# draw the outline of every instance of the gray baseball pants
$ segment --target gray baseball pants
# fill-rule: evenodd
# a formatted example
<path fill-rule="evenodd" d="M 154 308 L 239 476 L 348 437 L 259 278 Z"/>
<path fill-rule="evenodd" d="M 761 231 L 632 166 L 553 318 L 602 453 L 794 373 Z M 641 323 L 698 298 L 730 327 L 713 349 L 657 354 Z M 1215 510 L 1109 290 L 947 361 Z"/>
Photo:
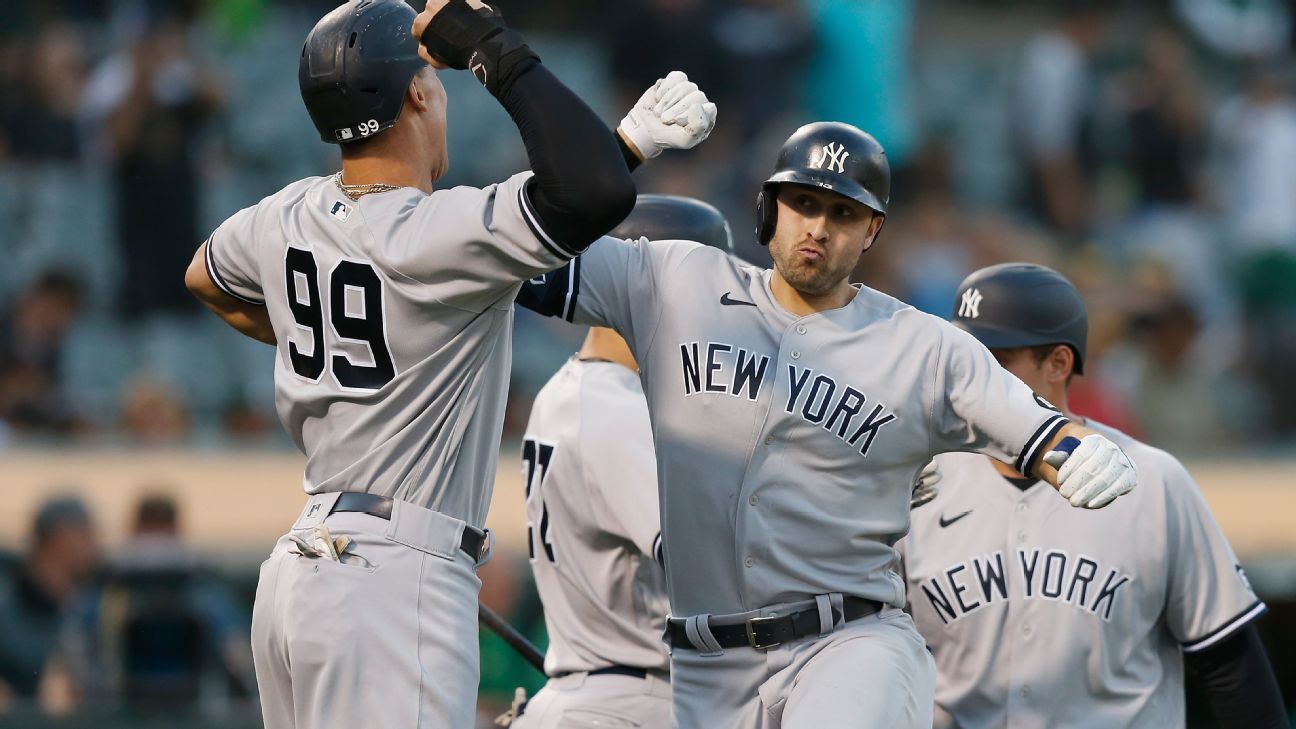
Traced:
<path fill-rule="evenodd" d="M 480 587 L 475 561 L 459 548 L 464 522 L 412 504 L 396 501 L 390 521 L 358 512 L 328 515 L 338 494 L 313 495 L 290 532 L 280 539 L 261 569 L 252 620 L 252 649 L 266 729 L 352 729 L 356 727 L 399 727 L 403 729 L 471 729 L 474 724 L 479 672 L 477 604 Z M 340 556 L 333 557 L 318 539 L 322 524 L 330 537 L 350 540 Z"/>
<path fill-rule="evenodd" d="M 671 729 L 671 689 L 669 681 L 651 674 L 645 678 L 616 675 L 591 675 L 582 672 L 549 679 L 545 686 L 528 702 L 522 716 L 513 722 L 510 729 L 611 729 L 621 727 L 634 727 L 640 729 Z"/>
<path fill-rule="evenodd" d="M 747 647 L 727 649 L 715 656 L 678 648 L 672 650 L 672 682 L 676 729 L 931 729 L 935 681 L 935 663 L 907 613 L 889 606 L 879 613 L 840 625 L 825 637 L 809 636 L 761 652 Z M 787 606 L 771 606 L 764 610 L 786 615 Z"/>

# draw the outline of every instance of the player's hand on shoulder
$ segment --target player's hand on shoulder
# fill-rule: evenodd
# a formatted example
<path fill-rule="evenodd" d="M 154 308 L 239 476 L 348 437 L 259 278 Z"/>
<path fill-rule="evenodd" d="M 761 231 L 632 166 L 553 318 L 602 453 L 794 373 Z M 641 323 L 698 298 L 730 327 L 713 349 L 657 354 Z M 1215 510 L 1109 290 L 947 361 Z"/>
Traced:
<path fill-rule="evenodd" d="M 942 478 L 936 461 L 934 459 L 923 468 L 915 479 L 911 494 L 911 509 L 917 508 L 933 500 L 938 494 L 937 484 Z"/>
<path fill-rule="evenodd" d="M 1052 450 L 1044 455 L 1044 461 L 1058 470 L 1058 491 L 1072 506 L 1094 509 L 1104 507 L 1118 497 L 1131 491 L 1137 482 L 1137 470 L 1126 454 L 1111 440 L 1100 434 L 1090 434 L 1081 439 L 1079 443 L 1069 454 L 1064 450 Z"/>
<path fill-rule="evenodd" d="M 664 78 L 659 80 L 644 93 L 619 124 L 619 132 L 636 149 L 644 160 L 652 159 L 666 149 L 691 149 L 706 139 L 713 129 L 717 115 L 717 106 L 711 103 L 704 92 L 681 71 L 672 71 Z"/>

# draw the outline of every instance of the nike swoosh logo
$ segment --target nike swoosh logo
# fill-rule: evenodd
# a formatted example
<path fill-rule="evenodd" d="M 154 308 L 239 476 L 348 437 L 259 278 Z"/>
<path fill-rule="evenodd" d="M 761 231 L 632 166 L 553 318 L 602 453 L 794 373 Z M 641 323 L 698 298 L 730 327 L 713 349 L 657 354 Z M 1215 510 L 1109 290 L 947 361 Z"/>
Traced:
<path fill-rule="evenodd" d="M 967 516 L 971 513 L 971 509 L 948 519 L 947 519 L 942 515 L 939 519 L 939 526 L 942 528 L 948 527 Z"/>
<path fill-rule="evenodd" d="M 728 306 L 735 306 L 739 305 L 750 306 L 757 306 L 753 302 L 733 299 L 730 296 L 728 292 L 724 293 L 720 299 L 720 304 Z"/>

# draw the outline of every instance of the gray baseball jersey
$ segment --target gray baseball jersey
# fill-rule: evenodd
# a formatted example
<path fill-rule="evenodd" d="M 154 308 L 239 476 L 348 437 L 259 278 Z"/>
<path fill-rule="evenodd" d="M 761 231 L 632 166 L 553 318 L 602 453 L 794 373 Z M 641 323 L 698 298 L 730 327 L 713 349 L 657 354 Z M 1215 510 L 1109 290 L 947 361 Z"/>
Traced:
<path fill-rule="evenodd" d="M 522 465 L 526 493 L 531 562 L 544 611 L 549 640 L 544 669 L 551 676 L 621 665 L 665 671 L 669 661 L 661 640 L 667 608 L 664 572 L 653 556 L 659 536 L 657 474 L 646 400 L 635 372 L 611 362 L 585 362 L 572 357 L 554 376 L 536 397 L 523 444 Z"/>
<path fill-rule="evenodd" d="M 485 188 L 456 187 L 427 194 L 410 187 L 350 200 L 330 178 L 307 178 L 226 219 L 208 240 L 207 262 L 210 278 L 229 295 L 267 307 L 278 344 L 275 374 L 277 410 L 284 426 L 307 457 L 304 482 L 306 492 L 364 491 L 408 501 L 483 526 L 495 473 L 511 359 L 512 300 L 521 281 L 561 265 L 571 254 L 542 233 L 524 191 L 529 172 Z"/>
<path fill-rule="evenodd" d="M 663 542 L 672 612 L 677 615 L 729 614 L 834 591 L 903 606 L 905 585 L 897 570 L 894 544 L 908 529 L 910 488 L 915 476 L 934 454 L 950 450 L 976 450 L 1019 465 L 1033 458 L 1066 420 L 1038 403 L 1026 386 L 1000 367 L 980 343 L 945 322 L 863 286 L 847 306 L 799 318 L 785 311 L 770 294 L 770 271 L 744 265 L 719 250 L 684 241 L 621 241 L 605 237 L 563 271 L 553 275 L 542 308 L 575 321 L 612 327 L 626 338 L 640 366 L 653 429 L 661 488 Z"/>
<path fill-rule="evenodd" d="M 1195 483 L 1177 459 L 1112 429 L 1090 423 L 1122 448 L 1138 468 L 1139 488 L 1101 511 L 1074 509 L 1041 481 L 1023 490 L 1004 479 L 984 457 L 951 453 L 936 458 L 941 475 L 938 497 L 914 511 L 911 532 L 901 545 L 915 622 L 930 645 L 937 663 L 937 727 L 1181 727 L 1185 721 L 1182 653 L 1208 648 L 1266 610 L 1253 592 Z"/>

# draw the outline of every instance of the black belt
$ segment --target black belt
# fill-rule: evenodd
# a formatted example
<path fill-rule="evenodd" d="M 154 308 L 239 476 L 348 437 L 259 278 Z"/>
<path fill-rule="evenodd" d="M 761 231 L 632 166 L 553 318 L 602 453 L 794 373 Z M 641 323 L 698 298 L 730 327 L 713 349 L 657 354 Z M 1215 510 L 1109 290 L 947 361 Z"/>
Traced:
<path fill-rule="evenodd" d="M 648 673 L 645 669 L 632 667 L 623 665 L 613 665 L 591 671 L 587 674 L 591 676 L 604 675 L 619 675 L 633 677 L 642 679 L 647 677 Z"/>
<path fill-rule="evenodd" d="M 358 512 L 389 520 L 392 516 L 395 500 L 389 497 L 360 492 L 342 492 L 329 513 L 350 512 Z M 486 534 L 471 527 L 465 526 L 459 545 L 462 550 L 475 560 L 482 558 L 487 539 Z"/>
<path fill-rule="evenodd" d="M 722 648 L 750 647 L 759 650 L 769 649 L 808 635 L 817 635 L 822 631 L 818 609 L 814 606 L 785 615 L 752 618 L 742 623 L 731 625 L 717 625 L 709 623 L 710 632 Z M 872 600 L 848 596 L 843 599 L 844 616 L 836 610 L 832 610 L 833 623 L 844 617 L 844 621 L 849 622 L 881 611 L 882 603 Z M 687 635 L 685 619 L 671 618 L 668 622 L 667 635 L 672 648 L 696 650 Z"/>

